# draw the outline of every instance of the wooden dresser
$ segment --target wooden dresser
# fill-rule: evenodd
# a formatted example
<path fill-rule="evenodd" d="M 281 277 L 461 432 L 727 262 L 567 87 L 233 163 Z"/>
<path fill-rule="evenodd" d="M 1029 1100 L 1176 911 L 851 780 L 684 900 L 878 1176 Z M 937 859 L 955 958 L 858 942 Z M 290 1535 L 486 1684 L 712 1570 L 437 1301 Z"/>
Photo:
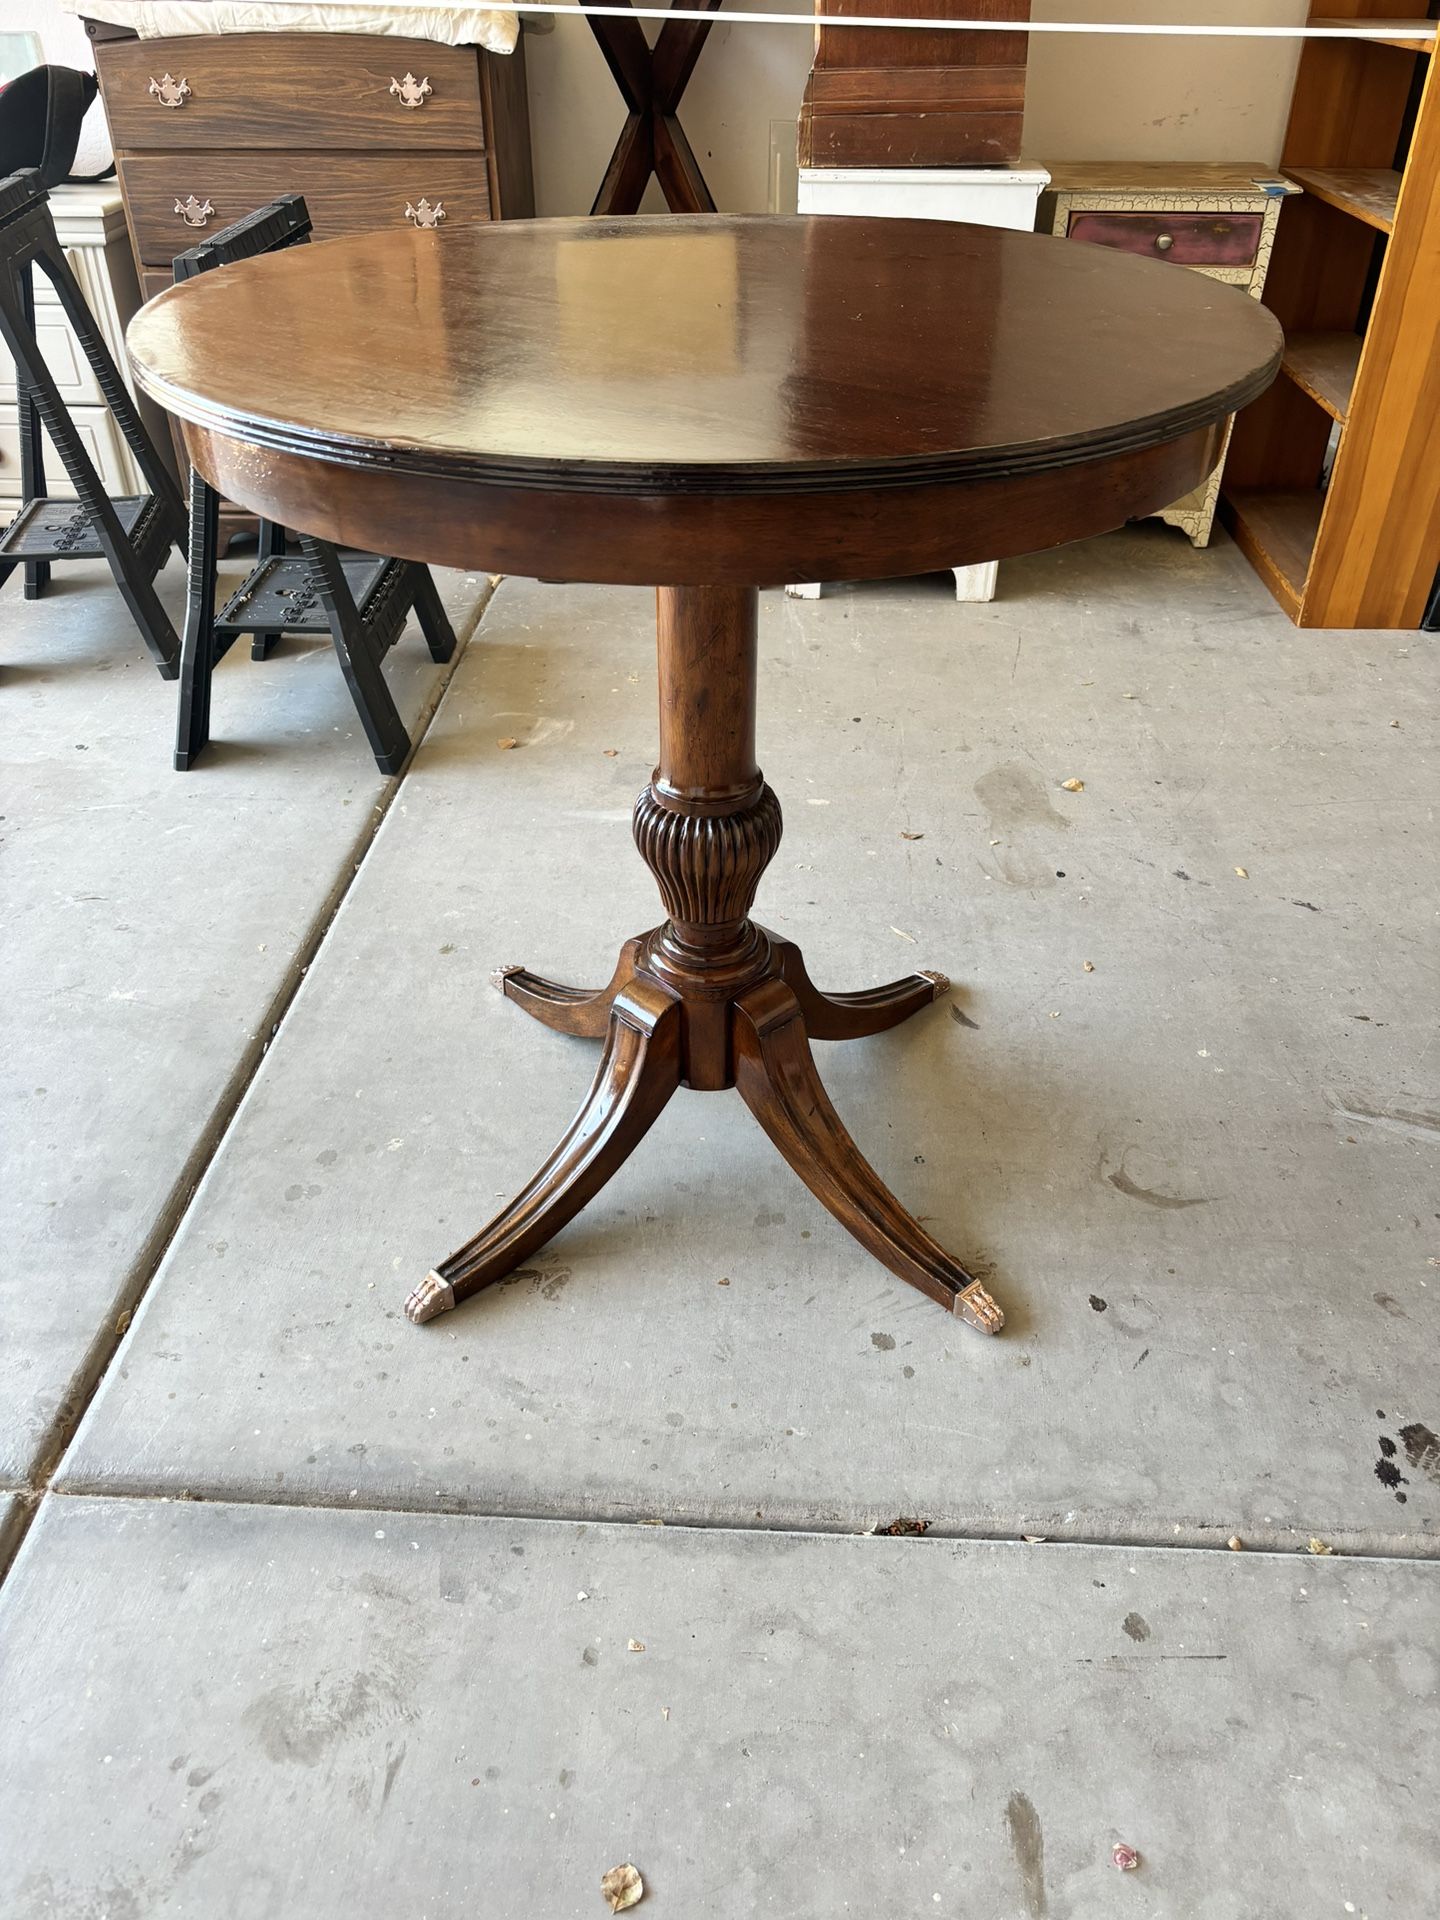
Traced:
<path fill-rule="evenodd" d="M 1051 189 L 1040 198 L 1040 230 L 1184 266 L 1245 289 L 1255 300 L 1261 298 L 1283 201 L 1298 190 L 1293 183 L 1259 166 L 1183 163 L 1072 163 L 1051 167 Z M 1205 483 L 1156 517 L 1183 529 L 1198 548 L 1208 544 L 1218 503 L 1226 449 Z"/>
<path fill-rule="evenodd" d="M 172 259 L 207 229 L 216 231 L 285 192 L 304 194 L 319 239 L 388 226 L 460 224 L 534 213 L 523 37 L 512 55 L 387 36 L 261 33 L 138 40 L 129 30 L 91 21 L 85 24 L 91 38 L 142 290 L 147 298 L 170 283 Z"/>

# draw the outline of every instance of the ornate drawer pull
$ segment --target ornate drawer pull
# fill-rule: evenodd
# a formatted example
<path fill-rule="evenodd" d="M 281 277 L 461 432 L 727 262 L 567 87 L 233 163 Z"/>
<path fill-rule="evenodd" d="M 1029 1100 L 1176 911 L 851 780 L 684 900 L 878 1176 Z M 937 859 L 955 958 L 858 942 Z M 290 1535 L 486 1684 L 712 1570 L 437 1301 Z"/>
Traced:
<path fill-rule="evenodd" d="M 201 203 L 192 194 L 183 202 L 177 198 L 174 204 L 174 210 L 182 219 L 187 226 L 193 228 L 204 228 L 215 211 L 208 197 Z"/>
<path fill-rule="evenodd" d="M 1174 237 L 1167 233 L 1161 233 L 1156 238 L 1154 244 L 1157 250 L 1161 252 L 1168 252 L 1174 245 Z"/>
<path fill-rule="evenodd" d="M 418 229 L 435 229 L 446 217 L 443 202 L 438 200 L 432 206 L 428 199 L 421 197 L 414 206 L 407 202 L 405 209 L 405 217 Z"/>
<path fill-rule="evenodd" d="M 418 111 L 433 91 L 427 76 L 417 82 L 412 72 L 407 72 L 401 81 L 392 77 L 388 93 L 398 98 L 405 108 Z"/>
<path fill-rule="evenodd" d="M 151 76 L 147 92 L 164 107 L 170 109 L 182 109 L 192 92 L 184 75 L 176 79 L 167 71 L 158 81 Z"/>

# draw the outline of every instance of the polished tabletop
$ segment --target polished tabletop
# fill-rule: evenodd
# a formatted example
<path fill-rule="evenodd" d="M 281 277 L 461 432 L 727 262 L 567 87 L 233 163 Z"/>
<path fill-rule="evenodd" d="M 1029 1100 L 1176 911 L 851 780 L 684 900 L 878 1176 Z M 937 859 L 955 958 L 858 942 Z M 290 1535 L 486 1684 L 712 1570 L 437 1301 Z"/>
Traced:
<path fill-rule="evenodd" d="M 882 219 L 705 217 L 520 221 L 426 232 L 385 230 L 299 248 L 213 272 L 159 295 L 131 324 L 128 346 L 142 387 L 183 420 L 250 444 L 355 467 L 587 493 L 758 493 L 1001 479 L 1151 448 L 1212 424 L 1259 392 L 1274 375 L 1282 342 L 1276 321 L 1244 293 L 1198 274 L 1070 241 L 952 223 Z"/>

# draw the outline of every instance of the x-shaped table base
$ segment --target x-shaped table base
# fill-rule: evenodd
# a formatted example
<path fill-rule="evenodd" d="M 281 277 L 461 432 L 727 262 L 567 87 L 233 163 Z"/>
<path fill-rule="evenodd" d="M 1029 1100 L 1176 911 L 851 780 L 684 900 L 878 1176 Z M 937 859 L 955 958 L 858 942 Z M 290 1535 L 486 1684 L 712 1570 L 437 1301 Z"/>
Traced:
<path fill-rule="evenodd" d="M 671 212 L 715 212 L 715 204 L 676 111 L 709 31 L 710 21 L 667 19 L 652 50 L 637 19 L 589 16 L 589 22 L 627 107 L 627 117 L 591 210 L 596 215 L 631 214 L 637 212 L 652 173 L 657 179 Z M 691 0 L 691 4 L 716 12 L 722 0 Z"/>

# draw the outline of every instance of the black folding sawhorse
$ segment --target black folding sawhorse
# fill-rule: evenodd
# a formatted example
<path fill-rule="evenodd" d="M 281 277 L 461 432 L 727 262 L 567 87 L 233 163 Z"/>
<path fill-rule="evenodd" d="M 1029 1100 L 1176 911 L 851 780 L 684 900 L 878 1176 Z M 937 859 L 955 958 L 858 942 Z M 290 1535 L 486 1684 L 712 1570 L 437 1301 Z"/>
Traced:
<path fill-rule="evenodd" d="M 175 756 L 177 770 L 190 767 L 209 741 L 212 668 L 241 634 L 252 634 L 252 657 L 266 658 L 282 633 L 329 633 L 380 771 L 396 773 L 409 753 L 410 740 L 381 672 L 384 657 L 400 635 L 413 608 L 434 660 L 448 662 L 457 644 L 427 566 L 345 550 L 308 535 L 298 535 L 299 555 L 289 555 L 286 529 L 261 520 L 259 561 L 216 614 L 219 494 L 192 468 L 190 478 L 189 588 L 180 670 L 181 685 Z M 311 224 L 302 195 L 283 196 L 175 258 L 176 281 L 310 240 Z"/>

